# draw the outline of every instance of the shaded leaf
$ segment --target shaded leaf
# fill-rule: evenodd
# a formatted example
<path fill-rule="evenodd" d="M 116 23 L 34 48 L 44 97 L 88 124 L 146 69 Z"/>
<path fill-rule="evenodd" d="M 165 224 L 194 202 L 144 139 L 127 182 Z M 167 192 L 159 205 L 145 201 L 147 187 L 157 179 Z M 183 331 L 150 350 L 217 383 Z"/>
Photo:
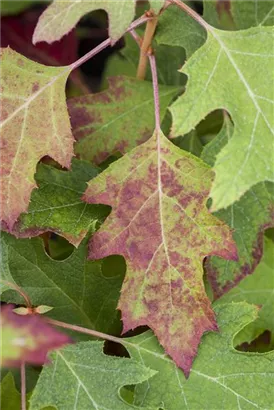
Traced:
<path fill-rule="evenodd" d="M 273 182 L 273 163 L 272 159 L 265 157 L 265 149 L 271 146 L 273 141 L 272 100 L 273 96 L 272 77 L 273 55 L 273 31 L 269 28 L 255 28 L 244 31 L 234 32 L 221 31 L 208 26 L 208 36 L 207 41 L 187 63 L 182 70 L 189 78 L 184 96 L 178 98 L 171 107 L 173 118 L 173 135 L 182 135 L 188 132 L 210 112 L 218 108 L 224 108 L 229 112 L 235 125 L 233 135 L 227 144 L 217 156 L 216 162 L 214 167 L 216 175 L 211 191 L 211 196 L 213 200 L 212 212 L 231 205 L 253 186 L 260 182 L 268 180 Z M 256 77 L 259 71 L 261 75 L 261 81 Z"/>
<path fill-rule="evenodd" d="M 2 157 L 1 172 L 2 176 L 1 187 L 1 217 L 10 231 L 21 212 L 26 212 L 31 192 L 35 186 L 34 176 L 37 163 L 43 156 L 49 155 L 64 167 L 69 167 L 73 153 L 73 137 L 71 133 L 69 118 L 65 101 L 65 84 L 71 67 L 47 67 L 29 60 L 11 49 L 7 48 L 2 50 L 1 101 L 3 107 L 1 120 L 2 144 Z"/>
<path fill-rule="evenodd" d="M 194 19 L 178 9 L 177 5 L 170 5 L 159 18 L 159 21 L 155 38 L 158 44 L 162 44 L 174 47 L 174 46 L 183 47 L 185 50 L 188 58 L 200 47 L 203 45 L 206 40 L 206 32 Z"/>
<path fill-rule="evenodd" d="M 69 346 L 51 355 L 52 364 L 44 367 L 30 401 L 30 410 L 39 409 L 51 405 L 61 410 L 73 410 L 91 409 L 102 410 L 106 409 L 117 410 L 123 410 L 135 408 L 122 400 L 119 390 L 124 385 L 140 383 L 153 376 L 156 372 L 131 359 L 106 356 L 103 352 L 103 342 L 82 342 L 73 346 Z"/>
<path fill-rule="evenodd" d="M 186 380 L 183 373 L 166 355 L 151 332 L 147 332 L 138 336 L 127 339 L 127 348 L 133 358 L 144 365 L 149 366 L 158 371 L 155 376 L 135 389 L 136 403 L 149 406 L 157 406 L 170 410 L 221 409 L 226 410 L 243 409 L 247 410 L 272 408 L 273 398 L 272 390 L 274 371 L 274 352 L 262 354 L 256 353 L 244 353 L 234 350 L 232 343 L 235 335 L 247 324 L 256 319 L 258 310 L 253 306 L 243 303 L 236 304 L 226 304 L 215 307 L 218 322 L 219 332 L 207 334 L 203 336 L 198 356 L 195 360 L 188 380 Z"/>
<path fill-rule="evenodd" d="M 1 0 L 1 16 L 11 15 L 16 14 L 21 12 L 30 6 L 34 3 L 38 1 L 34 0 L 25 0 L 15 1 L 5 0 Z"/>
<path fill-rule="evenodd" d="M 204 291 L 202 261 L 206 255 L 214 254 L 226 258 L 236 258 L 236 249 L 227 226 L 208 212 L 206 202 L 213 175 L 208 166 L 198 159 L 174 146 L 161 132 L 155 132 L 151 139 L 117 161 L 89 183 L 84 199 L 91 203 L 103 203 L 112 206 L 112 212 L 100 230 L 91 239 L 89 257 L 96 259 L 115 254 L 123 254 L 127 263 L 127 274 L 122 289 L 119 306 L 122 312 L 124 332 L 142 325 L 147 325 L 153 329 L 166 351 L 183 370 L 188 374 L 202 334 L 208 330 L 216 330 L 216 325 L 209 301 Z"/>
<path fill-rule="evenodd" d="M 206 263 L 206 267 L 208 278 L 211 284 L 216 298 L 220 296 L 229 289 L 234 286 L 242 279 L 253 272 L 262 257 L 263 249 L 263 233 L 266 228 L 274 225 L 274 195 L 268 191 L 266 184 L 262 182 L 253 187 L 245 193 L 243 197 L 226 209 L 215 213 L 216 216 L 228 224 L 233 230 L 233 237 L 237 246 L 239 261 L 224 261 L 220 258 L 216 257 L 210 257 Z M 224 124 L 219 134 L 210 143 L 206 145 L 201 156 L 204 161 L 213 167 L 216 156 L 220 151 L 229 141 L 233 132 L 233 128 L 229 117 L 225 116 Z"/>
<path fill-rule="evenodd" d="M 185 59 L 185 52 L 182 47 L 178 47 L 162 45 L 158 45 L 156 41 L 153 42 L 153 47 L 157 60 L 157 68 L 158 80 L 160 84 L 178 86 L 185 84 L 185 79 L 178 70 L 182 66 Z M 138 45 L 131 35 L 127 33 L 124 37 L 125 46 L 117 52 L 112 55 L 108 58 L 104 72 L 104 78 L 116 75 L 123 75 L 132 77 L 136 76 L 140 53 L 140 49 Z M 151 72 L 148 66 L 145 79 L 151 81 Z M 141 37 L 143 36 L 143 31 L 141 28 L 136 30 Z"/>
<path fill-rule="evenodd" d="M 5 305 L 1 307 L 1 319 L 0 323 L 1 329 L 1 339 L 2 343 L 1 356 L 1 366 L 4 367 L 19 366 L 22 361 L 32 364 L 39 365 L 43 364 L 47 360 L 46 358 L 48 351 L 57 348 L 71 342 L 68 336 L 56 330 L 46 322 L 44 320 L 42 316 L 35 314 L 23 316 L 13 312 L 13 305 Z"/>
<path fill-rule="evenodd" d="M 14 378 L 11 372 L 8 372 L 2 380 L 0 385 L 1 391 L 1 410 L 21 410 L 21 396 L 19 392 L 17 390 L 15 386 Z"/>
<path fill-rule="evenodd" d="M 115 272 L 115 260 L 112 264 L 113 276 L 105 276 L 103 262 L 90 262 L 86 261 L 87 249 L 85 240 L 65 261 L 54 261 L 45 253 L 41 238 L 35 238 L 31 240 L 23 239 L 18 240 L 8 234 L 2 233 L 1 238 L 1 247 L 4 257 L 2 261 L 1 272 L 2 278 L 14 282 L 24 290 L 29 296 L 33 306 L 48 305 L 54 308 L 46 315 L 55 319 L 107 332 L 118 329 L 119 323 L 115 309 L 119 296 L 119 292 L 123 278 L 123 271 L 119 270 Z M 2 294 L 2 300 L 19 304 L 25 302 L 15 291 Z"/>
<path fill-rule="evenodd" d="M 274 282 L 274 244 L 270 239 L 265 238 L 263 258 L 253 274 L 244 279 L 233 289 L 221 297 L 218 301 L 218 303 L 236 302 L 245 301 L 249 303 L 253 303 L 261 307 L 260 308 L 258 318 L 253 322 L 249 324 L 236 336 L 235 345 L 245 342 L 249 343 L 255 339 L 266 330 L 271 331 L 273 343 L 274 341 L 274 318 L 273 314 L 274 296 L 273 284 Z"/>
<path fill-rule="evenodd" d="M 206 0 L 204 3 L 204 19 L 217 28 L 229 28 L 237 30 L 244 29 L 260 25 L 269 26 L 273 25 L 274 21 L 274 7 L 272 2 L 267 0 L 245 0 L 244 2 L 232 0 Z"/>
<path fill-rule="evenodd" d="M 152 84 L 147 82 L 120 76 L 121 77 L 109 78 L 109 89 L 97 94 L 92 94 L 70 99 L 68 105 L 72 123 L 73 135 L 78 141 L 75 147 L 76 152 L 81 158 L 91 160 L 98 164 L 103 161 L 111 154 L 118 151 L 124 154 L 136 146 L 145 141 L 151 136 L 154 126 L 154 104 Z M 167 86 L 159 86 L 161 113 L 163 119 L 167 107 L 171 100 L 178 92 L 180 88 Z"/>
<path fill-rule="evenodd" d="M 36 181 L 38 185 L 38 189 L 33 191 L 27 213 L 21 214 L 11 233 L 17 237 L 31 237 L 39 235 L 44 232 L 49 230 L 61 235 L 77 247 L 89 231 L 95 231 L 96 224 L 104 219 L 108 212 L 105 207 L 88 205 L 80 199 L 86 188 L 86 183 L 99 173 L 99 169 L 87 162 L 73 159 L 71 171 L 63 171 L 44 164 L 39 164 L 36 175 Z"/>
<path fill-rule="evenodd" d="M 52 45 L 49 45 L 45 43 L 39 43 L 38 45 L 34 46 L 31 41 L 33 32 L 35 28 L 41 9 L 37 9 L 31 10 L 19 15 L 6 17 L 1 19 L 1 47 L 10 47 L 17 52 L 32 60 L 42 64 L 54 66 L 67 65 L 72 63 L 77 60 L 77 53 L 78 41 L 76 36 L 75 29 L 71 32 L 59 42 Z M 23 2 L 13 1 L 11 3 L 17 4 Z"/>

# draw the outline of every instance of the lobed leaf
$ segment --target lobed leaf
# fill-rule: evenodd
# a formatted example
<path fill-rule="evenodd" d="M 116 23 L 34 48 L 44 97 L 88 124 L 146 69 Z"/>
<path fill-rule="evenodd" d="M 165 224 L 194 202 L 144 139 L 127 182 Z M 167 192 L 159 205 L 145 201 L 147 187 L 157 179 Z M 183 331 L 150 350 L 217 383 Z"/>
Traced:
<path fill-rule="evenodd" d="M 154 336 L 150 331 L 126 340 L 126 346 L 132 357 L 144 365 L 149 366 L 158 371 L 155 376 L 135 389 L 136 405 L 140 404 L 150 406 L 156 406 L 172 410 L 222 409 L 226 410 L 243 409 L 247 410 L 272 408 L 272 390 L 274 371 L 274 352 L 268 352 L 264 354 L 238 352 L 233 347 L 233 338 L 244 326 L 257 318 L 257 307 L 243 303 L 226 304 L 215 306 L 219 330 L 219 333 L 210 333 L 203 336 L 198 356 L 195 360 L 188 381 L 184 376 L 183 372 L 167 357 Z"/>
<path fill-rule="evenodd" d="M 274 195 L 268 188 L 267 183 L 261 182 L 253 187 L 243 195 L 241 199 L 226 209 L 221 210 L 215 213 L 216 216 L 228 224 L 233 230 L 233 238 L 236 243 L 239 257 L 238 261 L 225 261 L 220 258 L 214 256 L 209 258 L 206 263 L 206 271 L 214 293 L 215 297 L 219 297 L 235 285 L 246 276 L 252 273 L 260 261 L 263 253 L 263 234 L 265 229 L 274 225 Z M 230 120 L 226 114 L 224 124 L 219 134 L 208 144 L 204 148 L 201 158 L 213 167 L 216 156 L 220 151 L 229 141 L 233 133 L 233 128 Z"/>
<path fill-rule="evenodd" d="M 71 118 L 73 133 L 77 141 L 75 148 L 75 152 L 83 159 L 90 160 L 98 164 L 105 160 L 110 155 L 118 151 L 124 154 L 150 137 L 154 127 L 154 105 L 153 92 L 151 83 L 121 76 L 109 79 L 109 88 L 105 91 L 95 94 L 91 94 L 73 98 L 68 101 L 68 107 Z M 159 91 L 161 110 L 161 118 L 163 118 L 168 105 L 173 97 L 181 90 L 177 87 L 165 86 L 160 86 Z"/>
<path fill-rule="evenodd" d="M 216 162 L 214 167 L 216 175 L 211 191 L 211 196 L 213 200 L 212 210 L 216 211 L 231 205 L 253 186 L 262 181 L 274 181 L 273 162 L 271 158 L 265 158 L 265 150 L 272 145 L 273 137 L 272 105 L 273 101 L 272 73 L 273 57 L 273 31 L 266 27 L 253 28 L 248 30 L 236 32 L 229 32 L 218 30 L 208 25 L 208 37 L 206 43 L 189 60 L 182 70 L 189 78 L 186 90 L 183 96 L 178 98 L 171 107 L 173 119 L 173 135 L 181 135 L 187 133 L 202 119 L 210 112 L 218 108 L 225 108 L 231 116 L 234 124 L 234 131 L 233 136 L 217 156 Z M 257 77 L 259 71 L 261 76 L 260 82 Z"/>
<path fill-rule="evenodd" d="M 236 287 L 225 294 L 218 300 L 218 304 L 220 303 L 239 302 L 244 301 L 255 304 L 260 307 L 258 318 L 254 321 L 246 326 L 236 337 L 236 344 L 240 344 L 244 342 L 250 343 L 266 330 L 271 331 L 272 344 L 273 346 L 274 338 L 274 325 L 273 310 L 274 294 L 273 290 L 274 276 L 274 245 L 272 241 L 266 237 L 264 239 L 264 253 L 261 261 L 252 275 L 248 276 L 239 283 Z"/>
<path fill-rule="evenodd" d="M 112 212 L 100 230 L 91 238 L 89 258 L 97 259 L 116 254 L 124 255 L 127 263 L 127 273 L 122 289 L 119 305 L 122 315 L 124 332 L 142 325 L 147 325 L 153 329 L 166 351 L 183 370 L 188 374 L 202 334 L 208 330 L 216 330 L 214 315 L 204 289 L 202 263 L 205 256 L 213 254 L 232 259 L 237 257 L 236 249 L 229 229 L 225 224 L 210 214 L 206 207 L 206 203 L 213 175 L 208 166 L 198 159 L 174 146 L 161 132 L 155 132 L 152 138 L 109 166 L 110 167 L 89 183 L 84 199 L 91 203 L 103 203 L 112 206 Z"/>
<path fill-rule="evenodd" d="M 153 376 L 156 372 L 131 359 L 106 356 L 103 352 L 103 342 L 85 342 L 79 343 L 73 346 L 69 346 L 51 355 L 52 364 L 44 367 L 30 401 L 30 410 L 39 409 L 48 406 L 53 406 L 61 410 L 68 410 L 72 409 L 77 410 L 87 409 L 106 410 L 125 410 L 137 407 L 128 404 L 122 399 L 119 391 L 121 387 L 126 385 L 140 383 Z M 143 410 L 148 409 L 147 407 L 142 407 Z"/>
<path fill-rule="evenodd" d="M 58 261 L 52 259 L 45 253 L 41 238 L 25 239 L 16 239 L 10 235 L 2 232 L 1 241 L 2 258 L 1 263 L 1 274 L 2 278 L 22 288 L 29 296 L 33 306 L 47 305 L 54 308 L 47 315 L 58 320 L 106 332 L 115 331 L 120 328 L 120 322 L 116 311 L 115 311 L 123 278 L 123 270 L 115 265 L 115 261 L 112 261 L 112 268 L 113 276 L 104 274 L 104 263 L 87 261 L 87 247 L 85 239 L 81 244 L 66 260 Z M 20 304 L 24 303 L 21 296 L 13 291 L 3 293 L 2 301 Z"/>
<path fill-rule="evenodd" d="M 1 319 L 0 324 L 2 347 L 0 361 L 2 367 L 20 366 L 20 362 L 24 362 L 36 365 L 42 365 L 47 359 L 47 354 L 49 350 L 56 349 L 70 342 L 70 338 L 66 335 L 56 330 L 45 321 L 42 316 L 36 314 L 26 315 L 19 315 L 13 312 L 13 305 L 5 305 L 1 307 Z"/>
<path fill-rule="evenodd" d="M 1 218 L 11 231 L 14 224 L 21 213 L 27 210 L 31 192 L 36 187 L 34 176 L 37 163 L 44 155 L 49 155 L 64 167 L 69 167 L 73 153 L 73 137 L 71 133 L 70 125 L 65 98 L 65 84 L 70 71 L 70 67 L 48 67 L 31 61 L 9 48 L 4 48 L 2 54 L 1 101 L 3 108 L 1 118 L 2 148 L 1 181 Z"/>
<path fill-rule="evenodd" d="M 12 229 L 11 233 L 17 237 L 31 237 L 39 235 L 44 232 L 51 231 L 63 236 L 71 243 L 75 246 L 79 245 L 88 232 L 94 232 L 98 222 L 101 222 L 108 213 L 105 207 L 101 207 L 96 205 L 88 205 L 80 199 L 86 188 L 86 183 L 99 173 L 99 169 L 87 162 L 73 159 L 71 171 L 64 171 L 45 164 L 39 164 L 37 168 L 36 179 L 39 188 L 32 192 L 30 203 L 27 212 L 22 214 Z"/>

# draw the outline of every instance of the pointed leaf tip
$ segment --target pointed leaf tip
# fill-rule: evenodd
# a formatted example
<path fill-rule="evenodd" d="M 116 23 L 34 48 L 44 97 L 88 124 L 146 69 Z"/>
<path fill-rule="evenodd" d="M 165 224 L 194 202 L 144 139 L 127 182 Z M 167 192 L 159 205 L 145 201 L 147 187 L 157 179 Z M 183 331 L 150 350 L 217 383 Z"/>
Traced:
<path fill-rule="evenodd" d="M 96 259 L 115 254 L 122 254 L 127 262 L 127 273 L 123 285 L 118 307 L 121 311 L 125 331 L 144 325 L 151 327 L 166 351 L 183 370 L 188 374 L 203 332 L 217 329 L 214 315 L 204 289 L 203 280 L 203 260 L 206 256 L 214 254 L 228 259 L 235 258 L 237 252 L 230 229 L 208 211 L 206 204 L 213 176 L 212 172 L 206 164 L 192 155 L 177 148 L 161 134 L 155 133 L 151 139 L 127 154 L 90 182 L 84 197 L 88 203 L 103 203 L 112 206 L 112 211 L 102 228 L 91 238 L 89 258 Z"/>

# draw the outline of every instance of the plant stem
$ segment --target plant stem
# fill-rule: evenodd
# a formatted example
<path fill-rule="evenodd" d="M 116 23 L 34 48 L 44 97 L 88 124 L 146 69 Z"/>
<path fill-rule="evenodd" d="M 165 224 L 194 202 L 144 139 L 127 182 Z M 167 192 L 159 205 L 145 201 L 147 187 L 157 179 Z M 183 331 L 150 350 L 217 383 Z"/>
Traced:
<path fill-rule="evenodd" d="M 210 30 L 211 26 L 197 13 L 191 8 L 180 0 L 169 0 L 170 2 L 170 4 L 174 4 L 183 10 L 195 20 L 202 26 L 207 30 Z"/>
<path fill-rule="evenodd" d="M 26 378 L 25 367 L 25 363 L 23 362 L 21 362 L 20 370 L 21 380 L 21 410 L 26 410 Z"/>
<path fill-rule="evenodd" d="M 122 343 L 123 339 L 100 332 L 90 329 L 85 328 L 80 326 L 70 324 L 56 320 L 47 317 L 46 320 L 48 323 L 53 325 L 72 330 L 78 332 L 90 335 L 91 336 L 96 337 L 114 342 L 118 343 Z"/>
<path fill-rule="evenodd" d="M 159 93 L 158 80 L 157 73 L 157 69 L 155 56 L 152 54 L 148 56 L 150 64 L 151 69 L 153 86 L 154 100 L 155 120 L 155 129 L 157 132 L 160 131 L 160 112 Z"/>
<path fill-rule="evenodd" d="M 147 22 L 145 31 L 144 36 L 142 40 L 140 52 L 139 62 L 137 72 L 137 78 L 141 80 L 145 79 L 147 65 L 148 57 L 147 53 L 151 47 L 151 45 L 153 37 L 157 24 L 158 20 L 157 16 L 155 16 L 153 12 L 149 12 L 153 18 Z"/>
<path fill-rule="evenodd" d="M 67 65 L 67 69 L 71 71 L 80 66 L 91 58 L 93 57 L 107 47 L 111 45 L 111 40 L 109 37 L 108 39 L 99 44 L 99 45 L 90 51 L 85 55 L 73 63 L 68 66 Z M 127 32 L 141 25 L 146 22 L 147 22 L 152 18 L 149 16 L 144 15 L 132 23 L 126 31 Z"/>
<path fill-rule="evenodd" d="M 1 282 L 12 288 L 18 292 L 24 299 L 26 303 L 27 307 L 31 309 L 32 307 L 31 301 L 28 295 L 18 286 L 14 283 L 4 280 L 0 279 Z"/>

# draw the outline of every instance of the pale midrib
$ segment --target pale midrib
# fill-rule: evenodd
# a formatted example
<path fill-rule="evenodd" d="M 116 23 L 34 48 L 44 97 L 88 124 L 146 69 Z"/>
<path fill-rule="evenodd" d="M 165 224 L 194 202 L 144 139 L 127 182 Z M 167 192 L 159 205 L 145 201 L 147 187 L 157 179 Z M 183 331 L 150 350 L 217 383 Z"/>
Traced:
<path fill-rule="evenodd" d="M 96 410 L 99 410 L 99 408 L 96 402 L 90 394 L 86 387 L 82 381 L 74 370 L 70 365 L 69 363 L 65 358 L 60 351 L 57 351 L 57 355 L 59 355 L 62 359 L 72 374 L 76 379 L 79 384 L 85 392 L 92 403 Z M 101 406 L 100 407 L 105 409 L 106 410 L 111 410 Z"/>
<path fill-rule="evenodd" d="M 107 123 L 106 123 L 92 132 L 92 136 L 96 135 L 96 133 L 98 133 L 102 130 L 108 127 L 112 124 L 135 111 L 148 104 L 150 104 L 155 101 L 153 100 L 155 99 L 151 99 L 145 101 L 138 105 L 136 105 L 132 108 L 131 109 L 124 112 Z M 76 127 L 74 131 L 76 132 L 90 128 L 92 125 L 92 123 L 89 124 L 84 126 Z M 174 90 L 171 91 L 171 90 L 166 93 L 160 94 L 160 99 L 169 95 L 170 95 L 174 94 Z M 77 145 L 81 145 L 87 142 L 85 141 L 91 137 L 87 136 L 79 141 Z M 79 105 L 78 103 L 78 107 L 81 107 L 80 103 Z M 82 106 L 86 107 L 86 104 Z"/>

